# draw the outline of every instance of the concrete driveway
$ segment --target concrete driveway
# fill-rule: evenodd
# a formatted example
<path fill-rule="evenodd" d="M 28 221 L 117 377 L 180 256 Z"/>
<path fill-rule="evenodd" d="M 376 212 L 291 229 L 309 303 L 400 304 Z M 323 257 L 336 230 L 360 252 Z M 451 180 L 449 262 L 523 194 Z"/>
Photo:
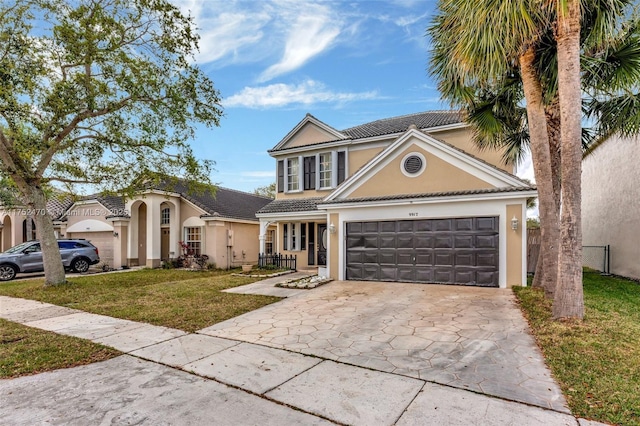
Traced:
<path fill-rule="evenodd" d="M 542 355 L 528 331 L 528 326 L 516 304 L 511 290 L 453 286 L 348 281 L 332 283 L 288 298 L 280 302 L 198 331 L 202 334 L 275 347 L 380 371 L 407 376 L 564 412 L 568 412 L 563 395 L 544 363 Z"/>

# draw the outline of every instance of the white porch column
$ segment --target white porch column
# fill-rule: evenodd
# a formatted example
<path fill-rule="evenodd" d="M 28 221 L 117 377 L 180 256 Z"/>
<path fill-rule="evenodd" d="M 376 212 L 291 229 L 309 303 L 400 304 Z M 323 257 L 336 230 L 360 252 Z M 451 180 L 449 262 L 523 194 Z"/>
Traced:
<path fill-rule="evenodd" d="M 138 255 L 138 233 L 139 213 L 138 209 L 139 207 L 139 203 L 134 209 L 133 205 L 133 201 L 126 202 L 126 211 L 128 211 L 131 218 L 129 227 L 127 235 L 127 264 L 130 265 L 135 258 L 137 263 Z"/>
<path fill-rule="evenodd" d="M 179 245 L 179 241 L 181 241 L 185 238 L 183 237 L 181 224 L 182 222 L 180 205 L 182 201 L 178 198 L 174 198 L 176 199 L 172 199 L 173 207 L 171 212 L 170 223 L 170 236 L 169 249 L 170 253 L 169 254 L 170 258 L 178 258 L 182 253 L 181 247 Z"/>
<path fill-rule="evenodd" d="M 147 197 L 147 230 L 146 234 L 147 238 L 147 254 L 146 259 L 147 267 L 154 268 L 159 267 L 161 263 L 161 204 L 164 199 L 154 196 Z"/>
<path fill-rule="evenodd" d="M 264 219 L 260 219 L 260 235 L 259 233 L 260 248 L 259 253 L 264 255 L 266 248 L 265 242 L 266 238 L 266 234 L 269 226 L 272 222 L 269 221 Z"/>

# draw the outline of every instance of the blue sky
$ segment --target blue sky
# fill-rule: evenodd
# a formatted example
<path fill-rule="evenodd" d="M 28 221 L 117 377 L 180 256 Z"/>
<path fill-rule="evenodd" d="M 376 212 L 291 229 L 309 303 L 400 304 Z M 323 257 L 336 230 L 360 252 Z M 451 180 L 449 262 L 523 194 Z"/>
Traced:
<path fill-rule="evenodd" d="M 215 0 L 173 0 L 183 11 L 194 17 L 201 37 L 197 63 L 211 78 L 221 93 L 224 112 L 219 128 L 199 130 L 192 144 L 196 156 L 216 161 L 216 170 L 210 178 L 221 186 L 250 192 L 275 180 L 275 161 L 267 154 L 308 112 L 335 128 L 342 129 L 382 118 L 435 109 L 448 109 L 448 104 L 441 102 L 435 84 L 428 74 L 428 40 L 424 35 L 435 6 L 435 1 L 392 0 L 388 1 L 343 1 L 249 0 L 237 1 Z M 521 174 L 528 177 L 527 164 Z"/>

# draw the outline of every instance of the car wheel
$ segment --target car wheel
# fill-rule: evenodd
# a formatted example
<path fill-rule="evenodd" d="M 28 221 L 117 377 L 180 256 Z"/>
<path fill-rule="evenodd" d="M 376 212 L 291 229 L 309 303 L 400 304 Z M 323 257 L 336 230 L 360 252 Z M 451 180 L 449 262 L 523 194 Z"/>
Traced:
<path fill-rule="evenodd" d="M 83 273 L 88 271 L 90 265 L 86 258 L 76 258 L 72 263 L 72 269 L 76 272 Z"/>
<path fill-rule="evenodd" d="M 11 265 L 0 265 L 0 281 L 7 281 L 11 280 L 16 277 L 17 270 L 18 269 Z"/>

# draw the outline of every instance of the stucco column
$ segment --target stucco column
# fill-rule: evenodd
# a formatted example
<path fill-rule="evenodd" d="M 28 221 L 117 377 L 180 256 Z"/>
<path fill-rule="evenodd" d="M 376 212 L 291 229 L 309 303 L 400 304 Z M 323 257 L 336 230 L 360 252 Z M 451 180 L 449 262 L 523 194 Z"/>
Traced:
<path fill-rule="evenodd" d="M 15 214 L 12 218 L 11 244 L 11 246 L 14 246 L 23 242 L 22 221 L 25 219 Z"/>
<path fill-rule="evenodd" d="M 159 267 L 161 263 L 161 207 L 160 205 L 163 200 L 162 198 L 153 196 L 147 199 L 147 250 L 146 263 L 147 267 L 154 268 Z"/>
<path fill-rule="evenodd" d="M 127 252 L 129 243 L 128 232 L 129 224 L 130 220 L 127 218 L 113 218 L 108 220 L 111 222 L 114 229 L 113 246 L 113 263 L 112 267 L 116 269 L 128 265 L 127 262 L 129 257 Z"/>
<path fill-rule="evenodd" d="M 138 253 L 138 244 L 137 240 L 138 230 L 138 209 L 139 205 L 133 208 L 133 201 L 129 201 L 126 205 L 126 211 L 128 211 L 131 218 L 128 231 L 126 240 L 127 244 L 126 256 L 127 261 L 126 263 L 128 266 L 137 265 Z"/>
<path fill-rule="evenodd" d="M 169 252 L 170 258 L 178 258 L 182 253 L 181 248 L 179 245 L 179 241 L 183 240 L 182 229 L 181 224 L 182 222 L 180 204 L 180 199 L 175 198 L 173 202 L 170 219 L 170 236 L 169 240 L 170 245 Z"/>
<path fill-rule="evenodd" d="M 266 234 L 269 226 L 272 222 L 262 219 L 260 219 L 260 225 L 259 242 L 260 246 L 259 251 L 260 254 L 264 254 L 266 250 L 265 239 L 266 241 Z"/>

